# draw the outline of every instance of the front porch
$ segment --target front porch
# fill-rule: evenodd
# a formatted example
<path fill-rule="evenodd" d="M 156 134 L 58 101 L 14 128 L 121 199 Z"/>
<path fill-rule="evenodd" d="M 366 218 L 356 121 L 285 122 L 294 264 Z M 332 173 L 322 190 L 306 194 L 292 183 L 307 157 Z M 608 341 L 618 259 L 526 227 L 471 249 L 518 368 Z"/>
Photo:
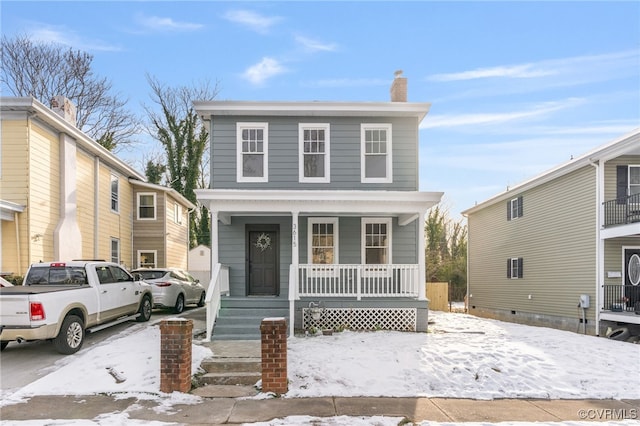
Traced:
<path fill-rule="evenodd" d="M 603 306 L 600 313 L 600 320 L 615 321 L 613 322 L 640 324 L 640 286 L 628 285 L 603 285 Z"/>

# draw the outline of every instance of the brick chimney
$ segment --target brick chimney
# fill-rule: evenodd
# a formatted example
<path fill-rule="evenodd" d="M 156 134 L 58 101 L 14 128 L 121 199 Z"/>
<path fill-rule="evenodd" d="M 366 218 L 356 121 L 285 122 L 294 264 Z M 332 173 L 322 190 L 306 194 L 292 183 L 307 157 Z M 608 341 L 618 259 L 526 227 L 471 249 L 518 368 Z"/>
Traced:
<path fill-rule="evenodd" d="M 407 78 L 402 76 L 403 70 L 397 70 L 394 74 L 395 77 L 391 86 L 390 91 L 391 102 L 407 102 Z"/>
<path fill-rule="evenodd" d="M 55 96 L 50 100 L 51 109 L 63 118 L 72 125 L 77 127 L 76 114 L 76 108 L 74 104 L 67 98 L 63 96 Z"/>

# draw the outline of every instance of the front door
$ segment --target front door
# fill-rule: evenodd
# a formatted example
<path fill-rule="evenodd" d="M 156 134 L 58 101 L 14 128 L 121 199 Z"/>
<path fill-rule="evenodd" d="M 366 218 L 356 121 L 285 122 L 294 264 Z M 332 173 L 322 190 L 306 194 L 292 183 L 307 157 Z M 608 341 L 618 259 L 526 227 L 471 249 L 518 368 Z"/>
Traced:
<path fill-rule="evenodd" d="M 636 303 L 640 303 L 640 248 L 626 248 L 624 251 L 624 261 L 625 283 L 625 296 L 628 308 L 636 308 Z"/>
<path fill-rule="evenodd" d="M 246 232 L 246 264 L 247 294 L 250 296 L 273 296 L 279 294 L 279 225 L 247 225 Z"/>

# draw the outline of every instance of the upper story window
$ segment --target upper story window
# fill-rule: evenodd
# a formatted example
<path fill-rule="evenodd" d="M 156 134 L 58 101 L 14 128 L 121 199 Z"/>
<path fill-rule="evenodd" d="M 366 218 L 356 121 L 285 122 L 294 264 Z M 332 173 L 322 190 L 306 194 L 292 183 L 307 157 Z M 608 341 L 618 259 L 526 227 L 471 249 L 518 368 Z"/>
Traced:
<path fill-rule="evenodd" d="M 237 182 L 268 182 L 268 123 L 237 123 Z"/>
<path fill-rule="evenodd" d="M 629 177 L 628 176 L 629 188 L 629 195 L 635 195 L 640 194 L 640 166 L 636 165 L 630 165 L 628 169 L 628 173 Z"/>
<path fill-rule="evenodd" d="M 137 193 L 138 201 L 138 220 L 156 220 L 156 193 Z"/>
<path fill-rule="evenodd" d="M 377 123 L 375 124 L 361 124 L 361 182 L 366 183 L 392 183 L 392 124 L 385 124 Z"/>
<path fill-rule="evenodd" d="M 174 222 L 179 225 L 183 225 L 183 210 L 181 205 L 176 202 L 174 205 Z"/>
<path fill-rule="evenodd" d="M 338 218 L 309 218 L 308 227 L 308 242 L 309 246 L 308 253 L 308 262 L 312 264 L 336 264 L 338 257 Z"/>
<path fill-rule="evenodd" d="M 299 182 L 330 182 L 330 154 L 329 150 L 330 146 L 330 125 L 315 123 L 311 124 L 299 123 Z"/>
<path fill-rule="evenodd" d="M 513 220 L 523 216 L 523 197 L 521 196 L 516 198 L 512 199 L 507 202 L 507 220 Z"/>
<path fill-rule="evenodd" d="M 362 231 L 363 241 L 362 245 L 364 264 L 387 264 L 391 263 L 391 233 L 392 223 L 390 218 L 362 218 Z"/>
<path fill-rule="evenodd" d="M 111 175 L 111 211 L 115 212 L 119 212 L 119 178 L 115 175 Z"/>

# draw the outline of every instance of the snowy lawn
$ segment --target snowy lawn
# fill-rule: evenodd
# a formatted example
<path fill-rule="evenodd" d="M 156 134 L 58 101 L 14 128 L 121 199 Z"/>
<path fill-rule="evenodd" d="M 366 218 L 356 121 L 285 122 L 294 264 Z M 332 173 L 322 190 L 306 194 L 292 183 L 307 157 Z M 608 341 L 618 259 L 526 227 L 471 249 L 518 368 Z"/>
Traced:
<path fill-rule="evenodd" d="M 473 317 L 465 314 L 432 312 L 429 333 L 374 332 L 340 332 L 330 336 L 296 337 L 288 339 L 288 374 L 290 381 L 289 391 L 284 397 L 365 396 L 408 397 L 413 396 L 485 399 L 502 398 L 589 398 L 640 399 L 640 385 L 631 377 L 637 377 L 640 345 L 545 328 L 527 326 Z M 82 395 L 106 393 L 155 399 L 171 404 L 197 402 L 198 397 L 179 393 L 169 395 L 160 393 L 160 327 L 134 325 L 122 333 L 107 340 L 100 345 L 64 358 L 55 365 L 56 370 L 23 388 L 4 393 L 1 405 L 19 401 L 34 395 Z M 200 361 L 211 355 L 211 350 L 195 341 L 193 347 L 193 371 L 197 372 Z M 108 369 L 118 373 L 125 381 L 118 384 Z"/>

